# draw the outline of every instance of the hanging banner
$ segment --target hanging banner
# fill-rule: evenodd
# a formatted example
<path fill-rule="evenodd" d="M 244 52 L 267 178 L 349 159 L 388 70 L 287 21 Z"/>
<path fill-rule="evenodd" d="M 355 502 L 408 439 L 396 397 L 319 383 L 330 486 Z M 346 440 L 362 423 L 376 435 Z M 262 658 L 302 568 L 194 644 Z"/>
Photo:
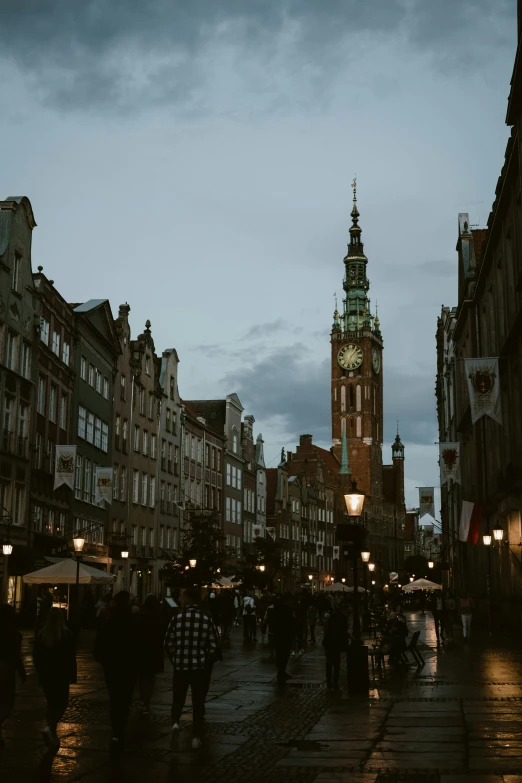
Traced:
<path fill-rule="evenodd" d="M 271 538 L 275 540 L 276 536 L 276 528 L 274 527 L 266 527 L 266 533 L 271 536 Z"/>
<path fill-rule="evenodd" d="M 498 358 L 474 358 L 465 360 L 465 372 L 467 379 L 471 410 L 472 423 L 478 421 L 482 416 L 487 415 L 502 425 Z"/>
<path fill-rule="evenodd" d="M 253 524 L 252 531 L 252 536 L 254 540 L 258 538 L 265 538 L 265 526 L 261 524 Z"/>
<path fill-rule="evenodd" d="M 450 477 L 453 481 L 460 484 L 461 480 L 460 453 L 460 442 L 439 443 L 439 451 L 440 477 L 441 485 L 447 482 Z"/>
<path fill-rule="evenodd" d="M 480 531 L 483 519 L 484 507 L 469 501 L 463 501 L 461 513 L 459 532 L 459 540 L 463 542 L 474 544 L 478 543 Z"/>
<path fill-rule="evenodd" d="M 55 468 L 54 489 L 64 484 L 74 490 L 74 479 L 76 458 L 77 446 L 63 445 L 56 445 L 55 464 Z"/>
<path fill-rule="evenodd" d="M 316 555 L 319 556 L 323 556 L 324 552 L 324 544 L 321 542 L 317 542 L 316 545 Z"/>
<path fill-rule="evenodd" d="M 433 487 L 419 487 L 419 519 L 421 519 L 427 514 L 434 518 L 435 518 L 434 489 Z"/>
<path fill-rule="evenodd" d="M 340 547 L 338 546 L 333 546 L 333 559 L 339 559 Z"/>
<path fill-rule="evenodd" d="M 97 503 L 103 500 L 110 504 L 112 502 L 113 490 L 113 471 L 112 467 L 96 467 L 95 492 L 95 502 Z"/>

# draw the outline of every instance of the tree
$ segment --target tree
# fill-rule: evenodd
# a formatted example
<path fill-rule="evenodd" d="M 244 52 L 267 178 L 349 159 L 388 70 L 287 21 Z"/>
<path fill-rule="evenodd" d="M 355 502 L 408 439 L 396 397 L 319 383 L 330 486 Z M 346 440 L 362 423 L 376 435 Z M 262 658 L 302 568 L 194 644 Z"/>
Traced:
<path fill-rule="evenodd" d="M 189 525 L 182 535 L 180 556 L 170 561 L 167 568 L 167 579 L 171 586 L 186 587 L 194 585 L 202 586 L 209 585 L 218 578 L 220 573 L 226 573 L 232 552 L 235 556 L 235 550 L 225 546 L 226 538 L 222 531 L 219 516 L 216 512 L 202 513 L 192 516 Z M 190 566 L 191 559 L 196 561 L 195 567 Z"/>
<path fill-rule="evenodd" d="M 244 545 L 241 559 L 237 565 L 236 576 L 240 577 L 245 587 L 250 588 L 257 587 L 261 589 L 268 587 L 273 590 L 273 582 L 280 566 L 280 556 L 279 547 L 271 537 L 267 536 L 266 538 L 257 537 L 251 544 Z M 260 566 L 264 566 L 264 571 L 261 570 Z"/>

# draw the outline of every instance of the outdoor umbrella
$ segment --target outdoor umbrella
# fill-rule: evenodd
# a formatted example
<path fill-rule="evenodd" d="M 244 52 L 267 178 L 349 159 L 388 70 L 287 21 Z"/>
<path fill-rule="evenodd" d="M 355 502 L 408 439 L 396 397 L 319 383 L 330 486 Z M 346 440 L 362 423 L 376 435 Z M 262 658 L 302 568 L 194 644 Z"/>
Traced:
<path fill-rule="evenodd" d="M 30 573 L 23 576 L 23 582 L 30 584 L 68 584 L 67 616 L 69 616 L 69 590 L 71 584 L 76 584 L 77 568 L 77 561 L 69 558 L 64 559 L 49 566 Z M 79 584 L 105 584 L 112 583 L 115 577 L 111 574 L 88 566 L 83 563 L 79 563 Z"/>
<path fill-rule="evenodd" d="M 442 586 L 429 580 L 421 578 L 404 586 L 403 591 L 429 590 L 441 590 Z"/>
<path fill-rule="evenodd" d="M 327 592 L 344 592 L 353 593 L 354 591 L 353 586 L 346 585 L 340 582 L 336 582 L 325 586 L 324 591 Z M 364 587 L 358 586 L 358 592 L 365 592 Z"/>

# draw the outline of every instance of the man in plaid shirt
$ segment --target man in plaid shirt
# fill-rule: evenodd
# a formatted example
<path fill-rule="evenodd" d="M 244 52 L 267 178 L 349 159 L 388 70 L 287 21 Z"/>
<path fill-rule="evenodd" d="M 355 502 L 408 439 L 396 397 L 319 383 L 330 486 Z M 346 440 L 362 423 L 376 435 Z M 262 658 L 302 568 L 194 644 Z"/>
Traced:
<path fill-rule="evenodd" d="M 201 609 L 201 594 L 198 588 L 188 588 L 183 595 L 184 607 L 172 620 L 168 628 L 165 640 L 165 649 L 174 667 L 173 682 L 172 725 L 171 746 L 175 750 L 179 736 L 179 725 L 189 686 L 191 688 L 193 712 L 193 734 L 192 745 L 193 749 L 199 749 L 204 725 L 205 701 L 208 691 L 213 664 L 218 659 L 222 659 L 217 631 L 210 615 Z"/>

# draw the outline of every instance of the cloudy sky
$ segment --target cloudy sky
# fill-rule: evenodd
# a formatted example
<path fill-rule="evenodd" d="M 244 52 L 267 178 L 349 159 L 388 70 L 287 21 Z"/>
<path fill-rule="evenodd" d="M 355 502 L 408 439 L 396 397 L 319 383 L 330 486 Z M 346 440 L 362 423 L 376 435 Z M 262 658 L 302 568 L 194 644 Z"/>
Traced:
<path fill-rule="evenodd" d="M 351 201 L 350 181 L 356 175 L 372 302 L 378 302 L 385 347 L 385 458 L 388 462 L 397 418 L 406 447 L 407 503 L 416 503 L 415 485 L 438 484 L 434 388 L 436 319 L 442 303 L 455 304 L 457 214 L 468 210 L 472 224 L 486 224 L 508 134 L 504 121 L 516 43 L 516 0 L 226 0 L 19 0 L 3 6 L 0 28 L 0 84 L 1 196 L 28 195 L 36 217 L 32 257 L 70 301 L 108 296 L 116 313 L 120 302 L 129 302 L 134 333 L 150 318 L 158 351 L 174 345 L 180 354 L 180 392 L 184 398 L 217 398 L 235 390 L 265 438 L 267 461 L 275 464 L 282 445 L 293 450 L 299 433 L 311 432 L 318 443 L 329 447 L 329 342 L 334 292 L 341 292 Z"/>

